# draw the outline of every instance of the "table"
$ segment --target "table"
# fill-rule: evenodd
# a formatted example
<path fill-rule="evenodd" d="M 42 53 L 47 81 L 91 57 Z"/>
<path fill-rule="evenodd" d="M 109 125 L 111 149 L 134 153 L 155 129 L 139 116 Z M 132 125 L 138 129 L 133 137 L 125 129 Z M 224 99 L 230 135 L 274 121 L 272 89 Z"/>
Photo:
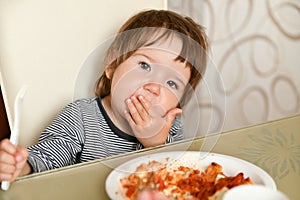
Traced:
<path fill-rule="evenodd" d="M 278 189 L 288 195 L 291 200 L 300 199 L 299 184 L 300 186 L 300 115 L 294 116 L 269 122 L 262 124 L 221 133 L 217 143 L 213 148 L 212 152 L 224 154 L 237 157 L 253 163 L 265 170 L 274 178 Z M 200 137 L 192 140 L 187 140 L 171 144 L 112 157 L 79 164 L 58 169 L 48 171 L 19 178 L 16 182 L 12 183 L 9 191 L 0 191 L 0 198 L 5 200 L 20 199 L 25 200 L 46 199 L 86 199 L 90 200 L 95 199 L 109 199 L 105 191 L 105 180 L 109 173 L 117 166 L 133 158 L 151 153 L 181 150 L 187 150 L 198 151 L 206 138 Z"/>

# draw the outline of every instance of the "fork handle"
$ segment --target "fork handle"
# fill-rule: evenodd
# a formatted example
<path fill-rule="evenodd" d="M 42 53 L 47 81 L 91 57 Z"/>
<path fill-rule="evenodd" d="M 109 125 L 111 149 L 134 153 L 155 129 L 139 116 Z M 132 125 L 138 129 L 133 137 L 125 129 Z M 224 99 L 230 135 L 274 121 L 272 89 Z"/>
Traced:
<path fill-rule="evenodd" d="M 5 191 L 7 191 L 9 188 L 10 184 L 11 183 L 7 181 L 3 181 L 1 184 L 1 189 Z"/>

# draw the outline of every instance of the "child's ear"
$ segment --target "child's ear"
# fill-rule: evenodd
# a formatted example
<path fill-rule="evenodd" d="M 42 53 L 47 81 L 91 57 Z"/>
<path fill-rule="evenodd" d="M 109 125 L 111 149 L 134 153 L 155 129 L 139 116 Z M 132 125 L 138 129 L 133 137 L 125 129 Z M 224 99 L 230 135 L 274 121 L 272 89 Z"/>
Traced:
<path fill-rule="evenodd" d="M 106 77 L 111 80 L 114 72 L 114 68 L 113 67 L 109 65 L 110 66 L 106 66 L 105 71 Z"/>

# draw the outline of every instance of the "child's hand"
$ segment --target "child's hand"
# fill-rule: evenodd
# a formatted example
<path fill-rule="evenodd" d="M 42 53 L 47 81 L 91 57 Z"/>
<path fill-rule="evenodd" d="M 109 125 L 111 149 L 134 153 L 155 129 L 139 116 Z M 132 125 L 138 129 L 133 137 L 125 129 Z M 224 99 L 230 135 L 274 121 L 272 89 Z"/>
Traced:
<path fill-rule="evenodd" d="M 141 96 L 136 97 L 132 96 L 126 103 L 129 111 L 125 113 L 127 121 L 128 121 L 130 126 L 138 140 L 142 143 L 144 147 L 148 147 L 155 146 L 162 144 L 164 144 L 169 134 L 169 131 L 172 125 L 173 120 L 175 119 L 176 115 L 181 114 L 182 110 L 178 108 L 174 108 L 169 111 L 162 117 L 162 112 L 160 108 L 156 109 L 154 105 L 151 109 L 151 103 L 145 98 Z"/>
<path fill-rule="evenodd" d="M 26 161 L 28 156 L 28 152 L 26 148 L 22 147 L 16 147 L 7 139 L 5 139 L 0 142 L 0 181 L 13 181 L 19 176 L 22 174 L 22 171 L 27 162 Z"/>

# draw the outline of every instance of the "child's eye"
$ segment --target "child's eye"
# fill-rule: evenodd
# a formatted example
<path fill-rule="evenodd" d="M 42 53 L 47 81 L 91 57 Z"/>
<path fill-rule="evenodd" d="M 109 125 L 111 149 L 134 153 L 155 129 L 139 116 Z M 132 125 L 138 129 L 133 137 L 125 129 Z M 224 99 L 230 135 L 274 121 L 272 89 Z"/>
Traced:
<path fill-rule="evenodd" d="M 178 89 L 178 85 L 173 81 L 169 80 L 171 81 L 167 81 L 167 83 L 170 87 L 174 89 Z"/>
<path fill-rule="evenodd" d="M 151 71 L 151 67 L 148 63 L 144 62 L 140 62 L 139 64 L 142 69 L 145 70 L 149 71 L 150 72 Z"/>

